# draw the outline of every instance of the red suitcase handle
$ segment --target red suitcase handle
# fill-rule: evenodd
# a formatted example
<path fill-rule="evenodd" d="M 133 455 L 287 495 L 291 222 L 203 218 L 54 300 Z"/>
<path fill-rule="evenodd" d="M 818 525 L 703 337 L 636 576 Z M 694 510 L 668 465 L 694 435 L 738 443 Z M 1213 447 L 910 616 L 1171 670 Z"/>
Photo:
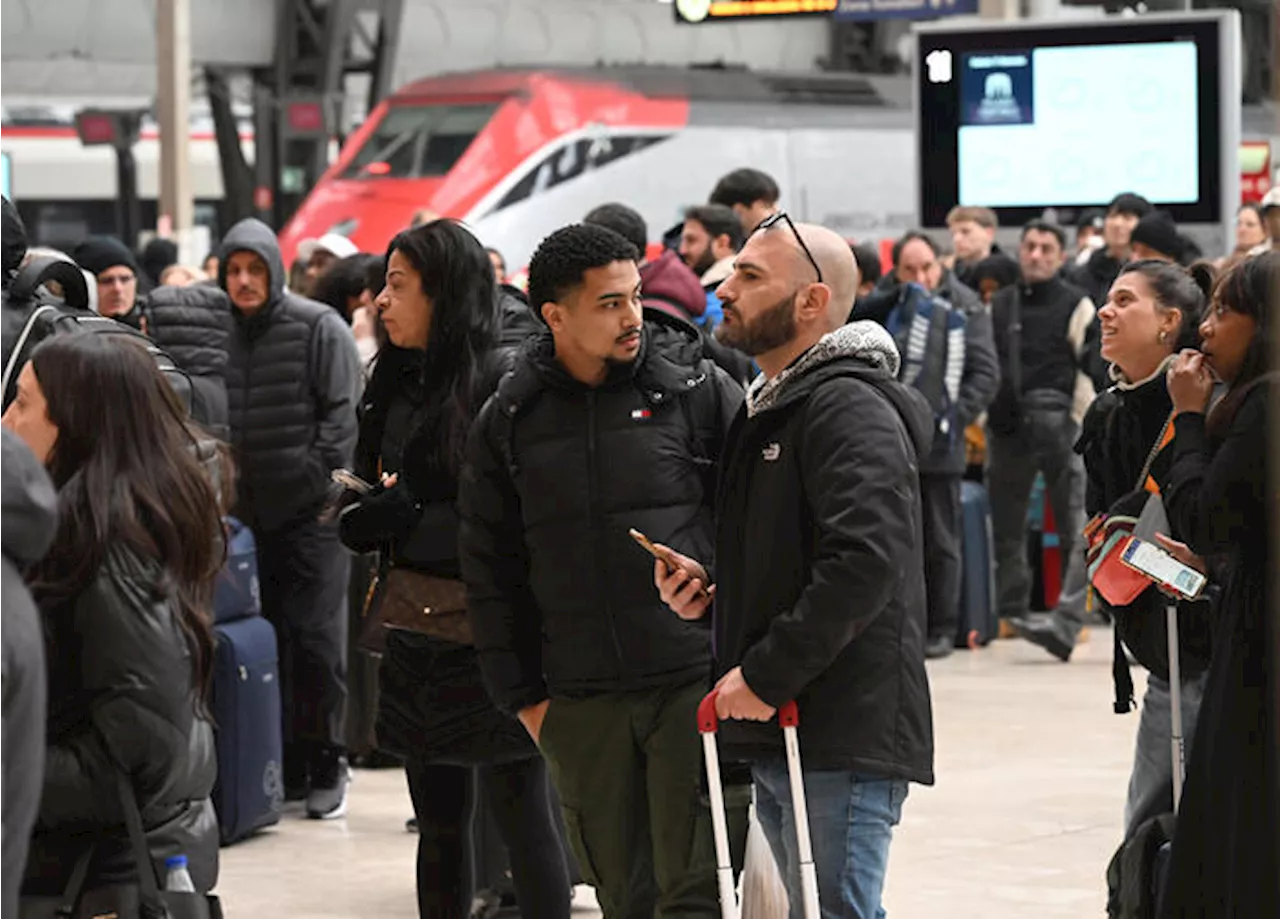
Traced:
<path fill-rule="evenodd" d="M 718 696 L 718 689 L 713 689 L 699 704 L 697 716 L 699 734 L 713 734 L 717 732 L 719 719 L 716 712 L 716 703 Z M 797 703 L 793 700 L 783 704 L 777 711 L 777 716 L 781 728 L 798 727 L 799 720 Z"/>

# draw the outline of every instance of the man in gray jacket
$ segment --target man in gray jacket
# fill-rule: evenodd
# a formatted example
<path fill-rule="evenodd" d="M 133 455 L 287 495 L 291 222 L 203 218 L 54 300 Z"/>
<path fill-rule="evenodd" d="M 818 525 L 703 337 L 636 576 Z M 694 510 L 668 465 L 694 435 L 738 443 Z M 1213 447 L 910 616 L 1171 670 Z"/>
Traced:
<path fill-rule="evenodd" d="M 0 915 L 15 916 L 29 848 L 30 837 L 39 809 L 44 781 L 46 722 L 46 674 L 43 633 L 39 614 L 20 571 L 40 560 L 53 540 L 57 524 L 57 497 L 52 483 L 40 463 L 17 435 L 5 428 L 0 466 L 2 474 L 3 557 L 0 561 L 3 620 L 0 635 L 3 639 L 2 679 L 3 687 L 3 768 L 0 786 L 3 790 L 3 898 L 0 902 Z"/>
<path fill-rule="evenodd" d="M 285 272 L 276 237 L 264 223 L 246 218 L 228 231 L 219 253 L 219 284 L 231 298 L 234 321 L 226 371 L 231 437 L 238 473 L 237 515 L 253 529 L 257 543 L 264 613 L 278 630 L 284 720 L 286 797 L 307 798 L 307 815 L 318 820 L 345 814 L 347 777 L 344 743 L 348 559 L 334 523 L 320 521 L 333 469 L 350 467 L 357 435 L 356 409 L 362 380 L 358 355 L 351 331 L 334 310 L 285 290 Z"/>

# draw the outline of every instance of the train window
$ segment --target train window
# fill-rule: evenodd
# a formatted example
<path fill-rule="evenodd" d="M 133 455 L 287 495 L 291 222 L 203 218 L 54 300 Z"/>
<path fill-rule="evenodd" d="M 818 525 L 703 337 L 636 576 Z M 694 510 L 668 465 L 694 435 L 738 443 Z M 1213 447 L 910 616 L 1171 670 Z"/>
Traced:
<path fill-rule="evenodd" d="M 534 166 L 505 194 L 494 210 L 501 210 L 576 178 L 588 171 L 602 167 L 663 140 L 670 135 L 602 135 L 567 142 L 550 153 Z"/>
<path fill-rule="evenodd" d="M 390 107 L 343 174 L 343 178 L 411 178 L 443 175 L 448 172 L 487 123 L 496 109 L 496 104 L 479 105 L 439 105 L 423 106 L 401 105 Z"/>

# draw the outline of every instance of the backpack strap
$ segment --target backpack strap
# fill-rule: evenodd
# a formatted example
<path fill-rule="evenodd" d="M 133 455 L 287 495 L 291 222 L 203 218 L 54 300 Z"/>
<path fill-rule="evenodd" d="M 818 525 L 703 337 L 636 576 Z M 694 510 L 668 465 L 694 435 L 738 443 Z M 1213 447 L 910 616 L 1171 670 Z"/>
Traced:
<path fill-rule="evenodd" d="M 6 407 L 15 395 L 17 376 L 29 355 L 28 342 L 36 325 L 43 317 L 60 312 L 58 307 L 46 304 L 38 307 L 27 319 L 4 368 L 0 389 Z"/>
<path fill-rule="evenodd" d="M 50 256 L 35 257 L 17 273 L 9 290 L 13 302 L 26 302 L 35 298 L 38 288 L 50 281 L 55 281 L 63 288 L 63 300 L 67 305 L 81 309 L 89 309 L 89 292 L 83 271 L 73 262 Z"/>

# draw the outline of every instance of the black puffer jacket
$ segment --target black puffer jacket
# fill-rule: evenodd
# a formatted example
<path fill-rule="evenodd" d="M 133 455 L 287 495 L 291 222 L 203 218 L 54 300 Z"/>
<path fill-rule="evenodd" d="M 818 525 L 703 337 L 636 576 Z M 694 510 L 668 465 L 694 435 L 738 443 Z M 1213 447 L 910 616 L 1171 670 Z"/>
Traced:
<path fill-rule="evenodd" d="M 1088 517 L 1100 513 L 1137 517 L 1150 494 L 1137 482 L 1151 449 L 1161 435 L 1172 408 L 1165 378 L 1166 364 L 1151 378 L 1135 386 L 1120 382 L 1097 398 L 1086 413 L 1076 451 L 1083 456 L 1087 475 L 1085 510 Z M 1127 607 L 1115 608 L 1098 599 L 1113 616 L 1118 636 L 1143 666 L 1162 679 L 1168 681 L 1168 648 L 1165 609 L 1168 601 L 1152 585 Z M 1209 602 L 1179 604 L 1180 663 L 1183 680 L 1196 677 L 1208 668 L 1212 647 L 1212 618 Z M 1151 466 L 1151 476 L 1157 482 L 1167 477 L 1177 445 L 1172 442 L 1159 451 Z M 1116 668 L 1117 701 L 1127 712 L 1133 686 L 1126 681 L 1127 665 Z M 1188 536 L 1173 527 L 1171 537 L 1186 542 Z"/>
<path fill-rule="evenodd" d="M 43 797 L 30 851 L 24 892 L 50 894 L 61 892 L 87 841 L 97 838 L 91 884 L 137 881 L 115 779 L 115 762 L 126 771 L 135 790 L 152 857 L 160 868 L 168 856 L 185 853 L 196 889 L 206 892 L 216 884 L 218 869 L 218 823 L 209 797 L 217 774 L 212 729 L 193 690 L 192 661 L 174 602 L 166 596 L 165 576 L 156 563 L 117 549 L 110 554 L 93 581 L 73 602 L 42 609 L 48 635 L 49 686 L 48 739 Z"/>
<path fill-rule="evenodd" d="M 641 353 L 633 364 L 615 367 L 605 384 L 593 389 L 571 378 L 556 360 L 550 331 L 526 343 L 512 373 L 505 377 L 474 426 L 460 491 L 462 569 L 469 591 L 472 626 L 489 690 L 501 707 L 512 713 L 550 696 L 579 697 L 681 683 L 706 676 L 710 659 L 706 628 L 681 621 L 663 606 L 653 586 L 653 562 L 627 535 L 633 527 L 687 555 L 707 560 L 712 557 L 714 464 L 723 435 L 742 395 L 738 387 L 704 355 L 696 330 L 673 320 L 646 322 Z"/>
<path fill-rule="evenodd" d="M 930 692 L 924 665 L 925 608 L 918 456 L 930 449 L 934 421 L 922 395 L 897 381 L 898 353 L 888 333 L 877 324 L 857 321 L 826 337 L 765 387 L 754 383 L 726 441 L 718 503 L 717 594 L 714 618 L 717 677 L 740 665 L 748 686 L 770 706 L 796 699 L 800 714 L 800 744 L 807 770 L 845 770 L 924 783 L 934 781 Z M 720 727 L 725 757 L 753 761 L 781 756 L 783 739 L 776 723 L 727 722 Z"/>
<path fill-rule="evenodd" d="M 3 696 L 2 749 L 3 836 L 0 913 L 9 917 L 18 915 L 18 895 L 24 873 L 31 831 L 38 813 L 43 783 L 47 682 L 43 637 L 39 613 L 24 582 L 21 570 L 41 559 L 55 535 L 57 520 L 57 497 L 47 473 L 19 437 L 7 428 L 1 430 L 3 460 L 0 464 L 0 491 L 4 524 L 0 532 L 0 599 Z"/>
<path fill-rule="evenodd" d="M 225 292 L 211 284 L 199 284 L 186 287 L 164 286 L 155 288 L 147 297 L 148 332 L 153 341 L 172 358 L 177 365 L 191 377 L 193 392 L 193 417 L 215 436 L 226 441 L 228 437 L 228 400 L 225 375 L 228 361 L 228 347 L 233 325 L 230 301 Z"/>
<path fill-rule="evenodd" d="M 393 503 L 361 519 L 362 505 L 343 515 L 341 529 L 344 543 L 355 551 L 386 551 L 394 565 L 451 580 L 459 577 L 458 544 L 457 473 L 438 464 L 436 452 L 439 407 L 429 405 L 430 382 L 420 353 L 391 349 L 380 357 L 364 399 L 355 472 L 370 482 L 384 473 L 397 473 L 401 482 L 378 500 Z M 537 756 L 539 752 L 520 723 L 495 707 L 484 686 L 475 649 L 449 641 L 407 632 L 390 632 L 380 670 L 380 698 L 376 727 L 379 748 L 422 762 L 442 762 L 469 765 Z M 513 349 L 500 347 L 489 355 L 471 403 L 483 404 L 495 389 L 500 376 L 511 364 Z M 519 337 L 517 301 L 512 297 L 503 336 Z"/>
<path fill-rule="evenodd" d="M 357 435 L 356 407 L 363 378 L 352 331 L 334 309 L 285 291 L 285 272 L 276 238 L 266 225 L 250 217 L 230 228 L 220 248 L 220 285 L 225 291 L 228 258 L 238 250 L 257 254 L 271 270 L 268 304 L 251 317 L 232 307 L 235 329 L 231 336 L 226 374 L 232 444 L 239 470 L 237 516 L 256 529 L 271 532 L 319 511 L 330 490 L 330 471 L 349 466 Z"/>

